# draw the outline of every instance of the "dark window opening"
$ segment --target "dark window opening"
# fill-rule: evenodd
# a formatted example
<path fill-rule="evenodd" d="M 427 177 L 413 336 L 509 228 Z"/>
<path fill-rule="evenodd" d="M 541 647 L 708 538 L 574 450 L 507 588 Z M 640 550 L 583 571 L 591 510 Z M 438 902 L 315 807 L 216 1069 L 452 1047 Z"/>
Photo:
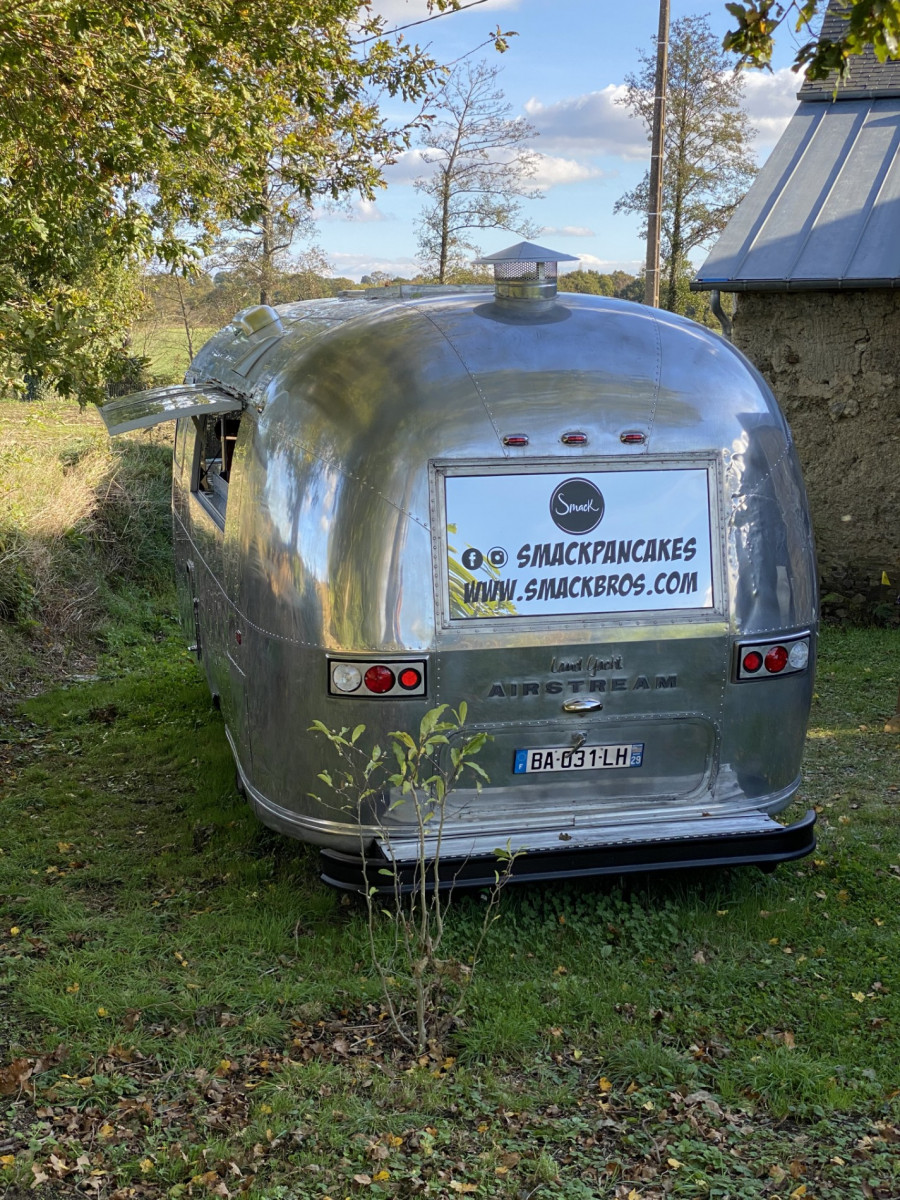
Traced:
<path fill-rule="evenodd" d="M 197 431 L 194 481 L 192 489 L 219 523 L 223 525 L 227 509 L 228 487 L 240 424 L 241 414 L 236 412 L 194 418 Z"/>

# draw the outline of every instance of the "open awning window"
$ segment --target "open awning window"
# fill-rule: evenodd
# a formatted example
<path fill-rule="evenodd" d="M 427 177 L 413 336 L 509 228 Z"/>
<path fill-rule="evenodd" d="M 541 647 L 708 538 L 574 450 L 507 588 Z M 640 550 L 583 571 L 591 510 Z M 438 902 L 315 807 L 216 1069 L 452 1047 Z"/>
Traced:
<path fill-rule="evenodd" d="M 241 400 L 214 388 L 183 384 L 156 388 L 126 396 L 106 403 L 99 410 L 111 436 L 141 428 L 148 428 L 169 420 L 176 420 L 187 417 L 239 411 L 245 406 Z"/>

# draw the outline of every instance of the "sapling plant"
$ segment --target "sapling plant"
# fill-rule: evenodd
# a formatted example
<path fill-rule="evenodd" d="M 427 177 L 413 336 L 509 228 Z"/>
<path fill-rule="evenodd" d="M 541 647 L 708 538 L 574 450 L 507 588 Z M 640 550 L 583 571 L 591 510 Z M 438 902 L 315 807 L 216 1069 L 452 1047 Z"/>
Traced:
<path fill-rule="evenodd" d="M 340 767 L 318 776 L 336 795 L 359 827 L 370 959 L 379 980 L 387 1012 L 398 1037 L 419 1053 L 439 1046 L 442 1038 L 462 1013 L 486 937 L 498 918 L 500 894 L 512 871 L 516 855 L 509 846 L 495 851 L 497 859 L 493 885 L 486 889 L 486 905 L 466 959 L 444 956 L 447 910 L 453 895 L 454 879 L 442 854 L 448 799 L 464 778 L 479 790 L 488 777 L 475 759 L 489 737 L 483 732 L 463 735 L 468 706 L 463 701 L 456 711 L 443 704 L 425 713 L 416 736 L 402 729 L 388 734 L 388 746 L 363 747 L 364 724 L 334 730 L 317 721 L 309 728 L 329 740 L 340 758 Z M 411 872 L 403 876 L 397 867 L 391 837 L 400 833 L 416 838 L 417 851 Z M 385 852 L 384 860 L 375 860 L 368 852 L 377 835 Z M 413 998 L 415 1031 L 412 1035 L 404 1006 L 410 994 Z M 386 924 L 392 932 L 386 946 L 380 933 Z"/>

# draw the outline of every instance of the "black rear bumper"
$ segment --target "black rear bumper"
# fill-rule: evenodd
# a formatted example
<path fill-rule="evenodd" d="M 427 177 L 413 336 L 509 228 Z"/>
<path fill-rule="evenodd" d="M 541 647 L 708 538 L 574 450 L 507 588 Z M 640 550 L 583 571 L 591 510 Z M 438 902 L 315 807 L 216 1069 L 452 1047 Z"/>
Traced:
<path fill-rule="evenodd" d="M 602 845 L 565 847 L 521 853 L 513 862 L 509 882 L 535 882 L 570 878 L 720 866 L 755 865 L 768 869 L 806 855 L 815 850 L 815 812 L 810 809 L 800 821 L 786 827 L 774 823 L 764 831 Z M 367 889 L 390 895 L 396 890 L 389 857 L 378 844 L 368 857 L 327 849 L 321 850 L 321 880 L 335 888 L 366 894 Z M 492 886 L 502 865 L 494 855 L 455 857 L 442 854 L 439 871 L 441 888 L 472 888 Z M 394 866 L 401 892 L 408 892 L 417 886 L 418 860 L 397 861 Z"/>

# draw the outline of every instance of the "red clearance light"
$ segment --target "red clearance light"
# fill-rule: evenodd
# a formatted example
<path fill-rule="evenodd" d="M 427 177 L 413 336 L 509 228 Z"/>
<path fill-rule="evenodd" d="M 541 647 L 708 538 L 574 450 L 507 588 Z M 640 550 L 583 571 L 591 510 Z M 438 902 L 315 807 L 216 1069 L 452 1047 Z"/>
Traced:
<path fill-rule="evenodd" d="M 400 672 L 398 679 L 399 685 L 406 690 L 411 690 L 417 688 L 420 684 L 422 680 L 421 673 L 414 668 L 406 668 Z"/>
<path fill-rule="evenodd" d="M 763 656 L 757 651 L 750 651 L 744 656 L 742 664 L 744 670 L 750 673 L 755 673 L 763 666 Z"/>
<path fill-rule="evenodd" d="M 393 671 L 382 665 L 376 665 L 369 668 L 364 675 L 364 680 L 366 688 L 373 693 L 380 694 L 390 691 L 394 687 L 395 679 Z"/>
<path fill-rule="evenodd" d="M 764 662 L 766 670 L 771 673 L 779 673 L 784 669 L 788 662 L 788 650 L 783 646 L 779 645 L 774 647 L 766 654 Z"/>
<path fill-rule="evenodd" d="M 505 435 L 502 440 L 504 445 L 510 447 L 523 447 L 528 445 L 529 441 L 527 435 L 517 434 L 515 435 Z"/>
<path fill-rule="evenodd" d="M 584 445 L 588 443 L 588 438 L 586 434 L 582 432 L 573 432 L 564 433 L 561 438 L 562 443 L 568 445 Z"/>
<path fill-rule="evenodd" d="M 646 434 L 640 431 L 626 431 L 620 434 L 620 441 L 624 444 L 628 445 L 637 444 L 643 444 L 646 440 Z"/>

